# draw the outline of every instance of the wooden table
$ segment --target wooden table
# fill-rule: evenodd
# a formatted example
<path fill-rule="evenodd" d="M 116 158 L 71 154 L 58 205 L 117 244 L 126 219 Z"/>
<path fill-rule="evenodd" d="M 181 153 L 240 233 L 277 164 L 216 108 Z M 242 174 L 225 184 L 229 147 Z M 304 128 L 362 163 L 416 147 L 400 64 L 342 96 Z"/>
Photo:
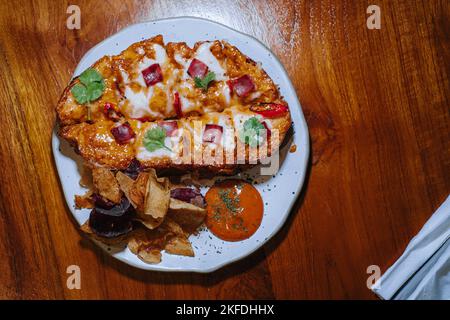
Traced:
<path fill-rule="evenodd" d="M 43 1 L 1 1 L 0 8 L 0 150 L 2 167 L 0 181 L 0 298 L 15 299 L 93 298 L 140 299 L 230 298 L 269 299 L 376 298 L 366 286 L 368 265 L 379 265 L 383 272 L 402 252 L 409 241 L 450 192 L 450 88 L 449 83 L 450 61 L 450 1 L 333 1 L 155 1 L 143 3 L 139 1 Z M 55 119 L 54 106 L 80 58 L 92 46 L 130 24 L 151 19 L 185 15 L 202 17 L 217 21 L 254 36 L 271 48 L 284 64 L 295 86 L 309 126 L 312 144 L 311 163 L 304 190 L 283 230 L 267 245 L 247 259 L 209 275 L 146 272 L 132 268 L 110 257 L 80 235 L 65 203 L 51 152 L 50 141 Z M 70 290 L 66 288 L 67 266 L 75 264 L 81 267 L 81 290 Z M 78 4 L 81 10 L 81 30 L 68 30 L 66 26 L 68 4 Z M 381 9 L 381 30 L 369 30 L 366 25 L 368 4 L 377 4 Z"/>

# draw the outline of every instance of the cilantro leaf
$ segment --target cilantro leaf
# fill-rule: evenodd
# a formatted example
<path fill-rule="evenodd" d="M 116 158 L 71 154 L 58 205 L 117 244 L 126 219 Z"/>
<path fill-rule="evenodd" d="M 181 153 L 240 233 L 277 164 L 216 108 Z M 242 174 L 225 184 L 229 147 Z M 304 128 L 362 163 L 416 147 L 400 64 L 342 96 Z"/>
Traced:
<path fill-rule="evenodd" d="M 263 142 L 264 131 L 266 130 L 264 126 L 255 116 L 246 120 L 242 128 L 239 132 L 238 136 L 241 142 L 245 143 L 252 147 L 255 147 L 259 145 Z"/>
<path fill-rule="evenodd" d="M 166 146 L 165 146 L 164 142 L 166 137 L 166 132 L 163 128 L 157 127 L 156 127 L 147 131 L 144 137 L 144 139 L 143 143 L 146 149 L 151 152 L 155 151 L 159 149 L 164 148 L 170 151 L 172 151 L 171 149 Z"/>
<path fill-rule="evenodd" d="M 92 68 L 89 68 L 85 70 L 79 77 L 80 82 L 87 86 L 91 83 L 94 82 L 99 82 L 103 81 L 102 75 L 99 72 Z"/>
<path fill-rule="evenodd" d="M 211 82 L 215 80 L 215 73 L 213 72 L 208 72 L 205 77 L 201 78 L 199 77 L 195 77 L 194 80 L 195 84 L 197 88 L 201 88 L 203 91 L 207 91 L 208 87 L 210 83 Z"/>
<path fill-rule="evenodd" d="M 88 100 L 87 90 L 85 86 L 81 84 L 77 84 L 72 87 L 71 92 L 73 95 L 76 101 L 80 104 L 84 104 L 89 101 Z"/>
<path fill-rule="evenodd" d="M 95 82 L 89 83 L 86 87 L 88 101 L 94 101 L 98 99 L 102 94 L 104 90 L 105 86 L 103 80 L 100 82 Z"/>
<path fill-rule="evenodd" d="M 264 125 L 255 117 L 251 117 L 244 122 L 244 126 L 243 126 L 245 130 L 249 130 L 254 129 L 252 130 L 258 131 L 262 129 L 265 129 Z"/>
<path fill-rule="evenodd" d="M 72 93 L 76 101 L 80 104 L 85 104 L 96 100 L 102 95 L 105 88 L 105 84 L 102 76 L 99 72 L 91 68 L 87 68 L 79 77 L 80 83 L 76 84 L 71 90 L 71 94 Z"/>

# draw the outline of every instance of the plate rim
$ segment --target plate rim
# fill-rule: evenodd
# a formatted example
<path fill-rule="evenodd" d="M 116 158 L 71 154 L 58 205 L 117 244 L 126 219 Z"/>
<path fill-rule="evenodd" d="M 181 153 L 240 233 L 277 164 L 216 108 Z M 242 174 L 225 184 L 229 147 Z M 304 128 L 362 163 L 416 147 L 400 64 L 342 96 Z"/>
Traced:
<path fill-rule="evenodd" d="M 148 20 L 131 24 L 112 34 L 95 45 L 87 51 L 79 61 L 73 72 L 72 79 L 76 76 L 76 72 L 78 68 L 96 48 L 102 45 L 111 38 L 139 25 L 144 25 L 155 22 L 185 20 L 199 21 L 214 24 L 238 34 L 242 37 L 247 38 L 253 41 L 264 49 L 269 52 L 283 72 L 289 86 L 287 89 L 295 98 L 298 105 L 299 118 L 300 124 L 292 123 L 299 125 L 302 129 L 302 149 L 304 156 L 298 161 L 302 161 L 301 166 L 302 169 L 298 177 L 299 184 L 296 190 L 292 201 L 287 210 L 287 214 L 284 215 L 280 222 L 265 239 L 261 241 L 254 247 L 242 254 L 207 268 L 181 269 L 168 267 L 158 268 L 158 264 L 154 265 L 148 264 L 145 268 L 131 260 L 122 257 L 118 257 L 108 251 L 102 246 L 100 246 L 107 254 L 124 263 L 141 270 L 163 272 L 198 273 L 211 273 L 233 263 L 246 258 L 258 250 L 273 238 L 281 229 L 285 224 L 288 218 L 292 213 L 293 208 L 304 186 L 307 170 L 308 172 L 308 161 L 310 154 L 310 140 L 309 131 L 297 93 L 284 66 L 278 57 L 260 40 L 253 36 L 232 28 L 222 23 L 204 18 L 191 16 L 179 16 Z M 60 168 L 58 164 L 57 153 L 60 153 L 59 148 L 59 143 L 60 139 L 57 133 L 58 123 L 56 123 L 52 135 L 52 151 L 59 179 L 61 180 Z M 69 206 L 70 201 L 67 193 L 61 181 L 61 187 L 66 200 L 66 204 L 72 215 L 75 215 L 74 210 Z"/>

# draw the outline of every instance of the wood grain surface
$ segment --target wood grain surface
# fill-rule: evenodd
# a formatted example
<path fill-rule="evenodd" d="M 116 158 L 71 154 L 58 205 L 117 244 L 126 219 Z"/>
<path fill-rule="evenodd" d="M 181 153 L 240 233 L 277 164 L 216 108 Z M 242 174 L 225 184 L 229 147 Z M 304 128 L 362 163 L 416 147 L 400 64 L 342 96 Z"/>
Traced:
<path fill-rule="evenodd" d="M 0 1 L 0 8 L 0 209 L 0 298 L 9 299 L 110 299 L 222 299 L 272 299 L 376 298 L 366 286 L 368 265 L 379 265 L 383 272 L 403 251 L 406 245 L 450 192 L 450 40 L 450 2 L 445 0 L 365 1 L 281 1 L 79 1 Z M 264 247 L 248 258 L 209 275 L 147 272 L 130 267 L 108 256 L 80 234 L 65 203 L 53 159 L 50 142 L 55 119 L 54 107 L 80 58 L 92 46 L 130 24 L 153 19 L 186 15 L 208 18 L 254 36 L 271 48 L 284 64 L 295 86 L 309 126 L 312 145 L 311 161 L 304 190 L 282 231 Z M 370 30 L 366 27 L 367 7 L 371 3 L 381 7 L 381 30 Z M 77 4 L 81 10 L 81 30 L 68 30 L 66 26 L 68 4 Z M 66 267 L 74 264 L 81 267 L 81 290 L 68 290 Z"/>

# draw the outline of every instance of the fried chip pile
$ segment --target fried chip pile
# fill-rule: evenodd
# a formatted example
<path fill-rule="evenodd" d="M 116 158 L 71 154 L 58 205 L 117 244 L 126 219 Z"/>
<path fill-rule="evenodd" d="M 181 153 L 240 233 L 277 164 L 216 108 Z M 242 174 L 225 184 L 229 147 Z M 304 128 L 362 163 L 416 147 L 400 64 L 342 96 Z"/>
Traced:
<path fill-rule="evenodd" d="M 206 212 L 204 208 L 194 204 L 171 197 L 171 189 L 176 187 L 170 183 L 168 178 L 158 177 L 154 169 L 140 172 L 135 179 L 120 170 L 116 172 L 103 168 L 92 168 L 92 175 L 93 187 L 84 195 L 75 197 L 76 208 L 96 208 L 96 201 L 100 201 L 104 204 L 112 207 L 119 204 L 124 196 L 128 200 L 134 211 L 133 220 L 133 230 L 125 234 L 112 238 L 103 237 L 95 232 L 95 228 L 91 227 L 89 219 L 81 226 L 81 230 L 90 237 L 108 246 L 121 247 L 127 247 L 142 260 L 147 263 L 161 263 L 162 251 L 171 254 L 194 257 L 194 252 L 188 237 L 197 231 L 204 221 Z M 106 210 L 97 209 L 96 215 Z"/>

